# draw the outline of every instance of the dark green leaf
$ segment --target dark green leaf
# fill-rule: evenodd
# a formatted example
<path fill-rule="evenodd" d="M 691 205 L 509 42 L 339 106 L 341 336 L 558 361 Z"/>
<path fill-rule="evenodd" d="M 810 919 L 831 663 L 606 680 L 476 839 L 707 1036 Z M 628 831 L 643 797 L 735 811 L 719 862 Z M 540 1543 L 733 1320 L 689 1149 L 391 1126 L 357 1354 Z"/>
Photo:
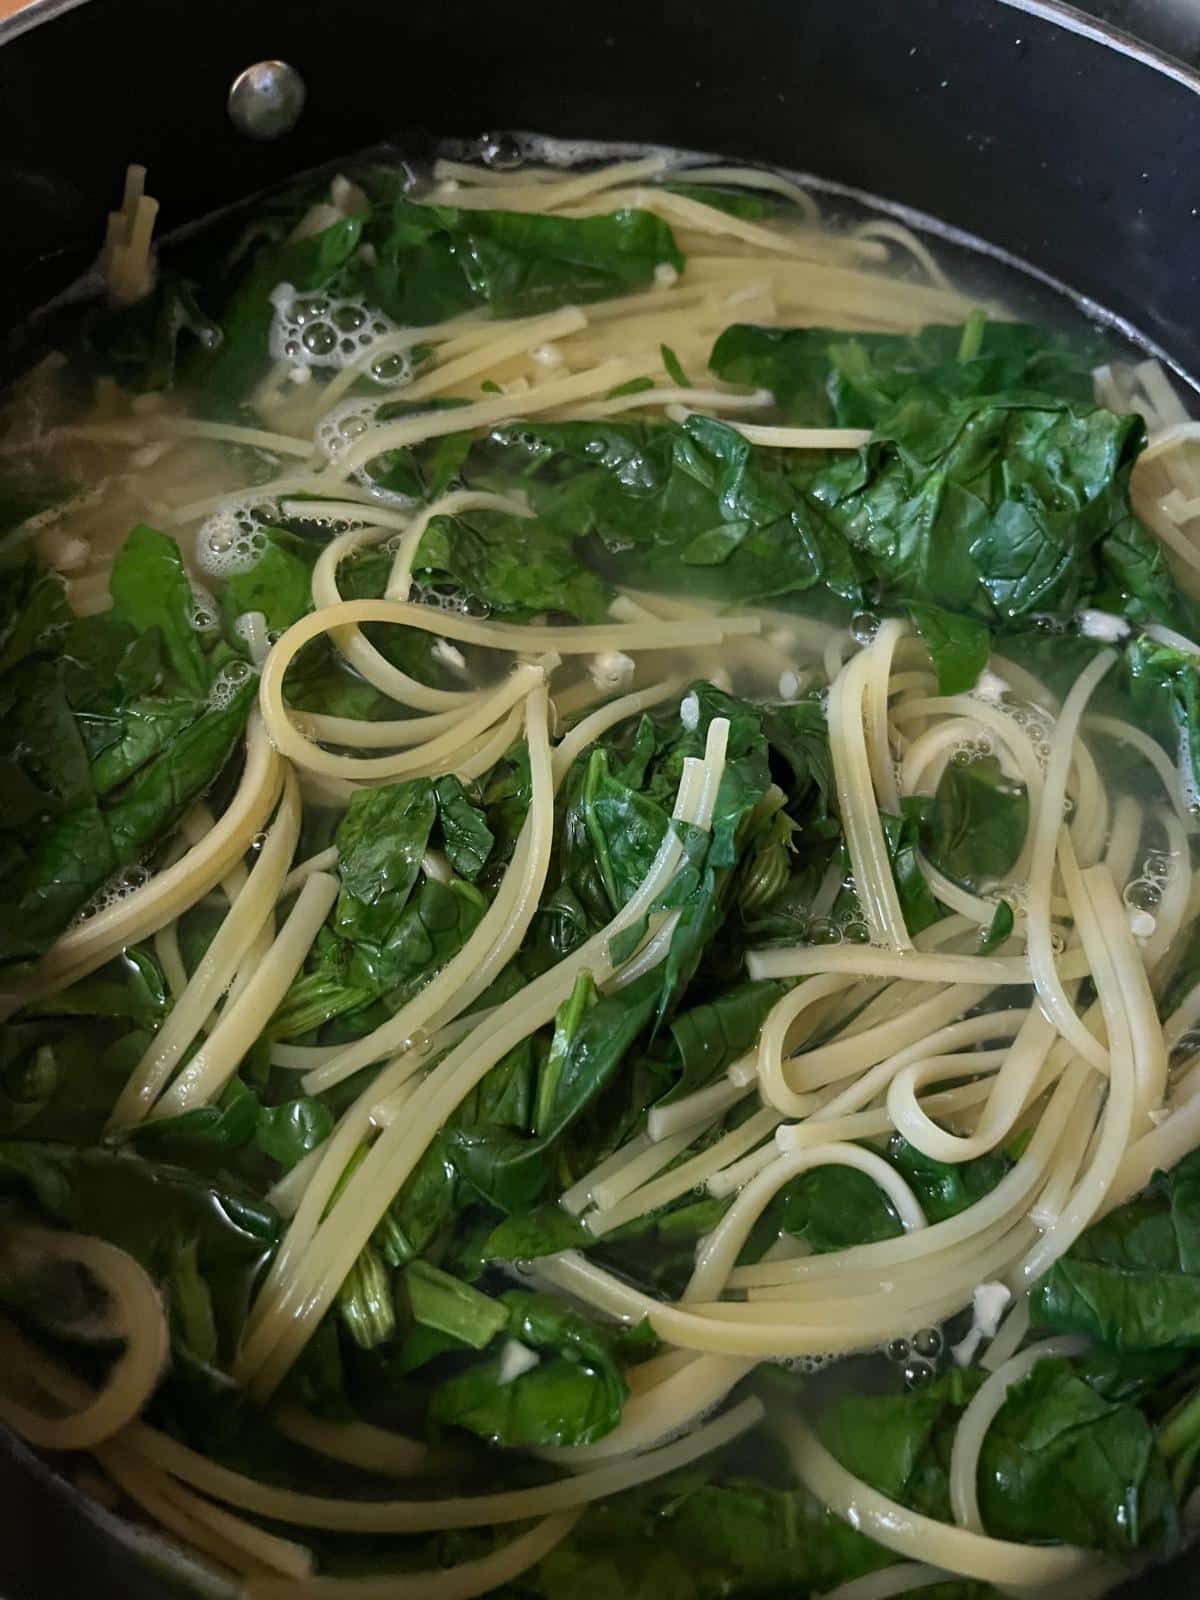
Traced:
<path fill-rule="evenodd" d="M 1146 1196 L 1131 1200 L 1091 1226 L 1034 1287 L 1029 1297 L 1033 1325 L 1087 1334 L 1117 1352 L 1200 1348 L 1200 1153 L 1192 1153 L 1167 1175 L 1158 1175 Z"/>
<path fill-rule="evenodd" d="M 929 324 L 916 334 L 852 334 L 821 328 L 786 329 L 736 325 L 723 331 L 710 356 L 710 367 L 723 380 L 770 389 L 783 418 L 795 424 L 818 426 L 872 427 L 916 389 L 935 392 L 946 401 L 1018 390 L 1039 391 L 1063 400 L 1091 404 L 1093 396 L 1092 369 L 1106 358 L 1101 340 L 1075 338 L 1027 324 L 987 322 L 980 330 L 975 352 L 964 351 L 964 327 Z"/>
<path fill-rule="evenodd" d="M 221 590 L 220 599 L 222 611 L 230 628 L 243 615 L 253 612 L 263 613 L 268 631 L 283 632 L 312 608 L 312 569 L 320 549 L 316 545 L 278 528 L 267 527 L 256 530 L 255 538 L 263 545 L 252 566 L 230 573 Z"/>
<path fill-rule="evenodd" d="M 433 1329 L 474 1350 L 482 1350 L 508 1325 L 509 1313 L 504 1305 L 453 1276 L 422 1261 L 414 1261 L 404 1270 L 404 1281 L 413 1318 L 420 1325 Z"/>
<path fill-rule="evenodd" d="M 952 615 L 934 606 L 911 604 L 909 610 L 931 655 L 938 678 L 939 693 L 946 696 L 966 693 L 973 687 L 986 666 L 991 650 L 991 639 L 987 627 L 970 619 Z"/>
<path fill-rule="evenodd" d="M 483 812 L 472 803 L 460 780 L 451 774 L 437 779 L 434 785 L 438 821 L 446 854 L 454 871 L 461 877 L 473 883 L 489 859 L 495 842 Z"/>
<path fill-rule="evenodd" d="M 655 266 L 666 263 L 681 271 L 684 263 L 667 225 L 648 212 L 628 211 L 580 219 L 500 211 L 458 210 L 452 207 L 421 205 L 402 197 L 375 209 L 367 226 L 367 239 L 374 247 L 376 260 L 362 276 L 373 301 L 403 326 L 429 324 L 485 304 L 497 316 L 529 315 L 626 292 L 652 282 Z"/>
<path fill-rule="evenodd" d="M 659 348 L 665 370 L 671 380 L 677 387 L 686 388 L 692 387 L 691 382 L 684 371 L 677 355 L 670 346 L 663 344 Z"/>
<path fill-rule="evenodd" d="M 325 1104 L 305 1095 L 272 1107 L 263 1107 L 259 1114 L 255 1131 L 255 1141 L 260 1149 L 287 1170 L 293 1166 L 327 1138 L 333 1127 L 333 1115 Z"/>
<path fill-rule="evenodd" d="M 982 757 L 967 764 L 949 763 L 938 789 L 931 817 L 923 830 L 925 848 L 933 864 L 954 881 L 977 893 L 986 891 L 1011 871 L 1024 844 L 1028 822 L 1028 801 L 1024 788 L 1007 777 L 995 757 Z"/>
<path fill-rule="evenodd" d="M 110 574 L 110 587 L 115 613 L 141 633 L 157 627 L 162 634 L 169 661 L 181 684 L 194 696 L 206 695 L 211 677 L 193 618 L 198 605 L 175 540 L 142 523 L 133 529 L 118 552 Z"/>
<path fill-rule="evenodd" d="M 980 1506 L 987 1530 L 996 1536 L 1029 1542 L 1052 1540 L 1120 1553 L 1151 1545 L 1168 1543 L 1177 1536 L 1177 1514 L 1165 1466 L 1148 1422 L 1134 1406 L 1108 1401 L 1075 1375 L 1066 1360 L 1042 1360 L 1009 1394 L 985 1436 L 979 1470 Z"/>
<path fill-rule="evenodd" d="M 593 1235 L 578 1219 L 556 1202 L 550 1202 L 525 1213 L 507 1217 L 490 1232 L 483 1247 L 484 1258 L 508 1262 L 520 1262 L 572 1248 L 585 1247 L 593 1241 Z"/>

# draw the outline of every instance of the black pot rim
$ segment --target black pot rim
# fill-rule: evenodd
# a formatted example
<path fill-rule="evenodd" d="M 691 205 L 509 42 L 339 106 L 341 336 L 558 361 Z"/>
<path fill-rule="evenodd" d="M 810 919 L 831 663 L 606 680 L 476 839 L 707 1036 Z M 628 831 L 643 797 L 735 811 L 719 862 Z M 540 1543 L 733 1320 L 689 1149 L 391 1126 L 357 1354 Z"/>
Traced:
<path fill-rule="evenodd" d="M 1035 17 L 1133 60 L 1200 95 L 1200 69 L 1194 69 L 1176 57 L 1145 42 L 1126 30 L 1083 12 L 1076 7 L 1057 0 L 992 0 L 995 4 Z M 0 20 L 0 47 L 37 28 L 48 26 L 61 16 L 91 2 L 87 0 L 31 0 L 22 9 Z"/>

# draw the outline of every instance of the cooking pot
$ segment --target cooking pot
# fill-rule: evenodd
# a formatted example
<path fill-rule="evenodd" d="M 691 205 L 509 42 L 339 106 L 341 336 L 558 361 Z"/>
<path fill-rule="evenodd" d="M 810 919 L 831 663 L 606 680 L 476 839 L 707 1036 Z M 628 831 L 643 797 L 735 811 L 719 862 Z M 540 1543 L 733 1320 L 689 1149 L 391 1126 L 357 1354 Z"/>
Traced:
<path fill-rule="evenodd" d="M 437 136 L 470 138 L 499 129 L 660 144 L 782 166 L 926 215 L 1114 315 L 1187 381 L 1200 370 L 1200 76 L 1064 6 L 1029 0 L 741 0 L 733 8 L 697 0 L 601 0 L 588 6 L 454 0 L 418 7 L 367 0 L 206 0 L 187 11 L 152 0 L 44 0 L 0 26 L 0 322 L 9 366 L 29 351 L 28 315 L 68 286 L 93 258 L 129 160 L 147 165 L 165 231 L 236 202 L 293 174 L 386 139 L 418 154 Z M 14 1440 L 0 1450 L 0 1592 L 6 1600 L 155 1599 L 179 1591 L 156 1546 L 130 1533 Z M 230 83 L 247 65 L 275 56 L 294 64 L 308 89 L 305 113 L 287 136 L 259 143 L 237 132 L 225 112 Z M 1184 1556 L 1122 1590 L 1131 1595 L 1195 1595 L 1200 1559 Z"/>

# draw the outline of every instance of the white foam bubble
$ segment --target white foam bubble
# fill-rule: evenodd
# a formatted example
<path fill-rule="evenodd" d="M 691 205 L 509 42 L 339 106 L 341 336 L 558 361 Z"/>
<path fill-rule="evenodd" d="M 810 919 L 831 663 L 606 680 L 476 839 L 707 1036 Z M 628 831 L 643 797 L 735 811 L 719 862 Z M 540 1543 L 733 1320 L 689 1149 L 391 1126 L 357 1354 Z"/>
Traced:
<path fill-rule="evenodd" d="M 273 360 L 290 363 L 290 374 L 300 370 L 338 371 L 361 362 L 385 340 L 399 331 L 396 324 L 383 312 L 358 299 L 335 297 L 322 293 L 301 295 L 288 283 L 280 283 L 270 293 L 273 315 L 267 343 Z M 409 381 L 412 363 L 404 353 L 388 351 L 386 366 L 383 361 L 371 365 L 370 376 L 378 383 L 391 388 Z"/>
<path fill-rule="evenodd" d="M 334 407 L 321 418 L 316 427 L 316 443 L 328 460 L 332 461 L 354 442 L 361 438 L 374 423 L 378 412 L 383 402 L 378 398 L 351 397 Z"/>
<path fill-rule="evenodd" d="M 232 703 L 238 692 L 253 674 L 253 670 L 250 665 L 243 661 L 234 661 L 227 664 L 216 677 L 210 687 L 208 695 L 208 703 L 216 711 L 227 709 Z"/>
<path fill-rule="evenodd" d="M 265 553 L 267 542 L 261 531 L 261 522 L 275 520 L 279 514 L 275 501 L 250 495 L 246 499 L 228 503 L 210 514 L 199 527 L 195 544 L 195 561 L 206 577 L 219 581 L 252 570 Z"/>
<path fill-rule="evenodd" d="M 139 863 L 135 863 L 118 872 L 99 889 L 78 915 L 76 923 L 85 921 L 110 909 L 135 893 L 149 882 L 152 875 L 148 867 Z"/>

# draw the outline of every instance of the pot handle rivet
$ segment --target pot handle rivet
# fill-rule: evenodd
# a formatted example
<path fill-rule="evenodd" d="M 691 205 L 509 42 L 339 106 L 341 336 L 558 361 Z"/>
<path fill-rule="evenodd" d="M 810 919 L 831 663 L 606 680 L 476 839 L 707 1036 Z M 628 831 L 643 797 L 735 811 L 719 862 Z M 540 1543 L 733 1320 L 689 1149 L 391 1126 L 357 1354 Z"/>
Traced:
<path fill-rule="evenodd" d="M 291 131 L 297 123 L 304 108 L 306 93 L 304 81 L 294 67 L 280 60 L 264 60 L 247 67 L 233 81 L 227 101 L 228 114 L 235 128 L 247 137 L 259 140 L 273 140 Z"/>

